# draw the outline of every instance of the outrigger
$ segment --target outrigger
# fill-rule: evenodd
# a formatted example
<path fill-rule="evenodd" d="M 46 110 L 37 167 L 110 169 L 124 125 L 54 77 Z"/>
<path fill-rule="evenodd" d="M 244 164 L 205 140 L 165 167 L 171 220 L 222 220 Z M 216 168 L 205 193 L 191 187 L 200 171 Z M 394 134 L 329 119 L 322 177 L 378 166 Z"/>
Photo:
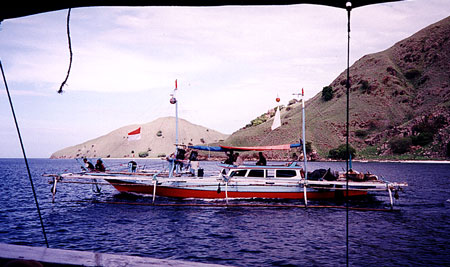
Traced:
<path fill-rule="evenodd" d="M 393 208 L 393 191 L 396 198 L 402 188 L 409 185 L 405 183 L 393 183 L 379 179 L 376 175 L 368 173 L 364 174 L 352 170 L 348 172 L 334 172 L 329 169 L 323 169 L 308 173 L 306 156 L 302 164 L 296 161 L 283 164 L 262 166 L 243 164 L 238 166 L 231 164 L 219 164 L 220 171 L 213 174 L 203 175 L 203 172 L 195 171 L 196 167 L 182 173 L 179 167 L 181 160 L 177 157 L 181 150 L 178 143 L 178 131 L 176 131 L 176 151 L 173 158 L 167 158 L 168 163 L 166 167 L 160 170 L 136 170 L 132 168 L 127 171 L 112 171 L 98 172 L 85 170 L 79 173 L 49 174 L 43 176 L 53 177 L 52 184 L 53 201 L 55 197 L 57 182 L 72 183 L 111 184 L 118 192 L 151 195 L 154 203 L 156 196 L 176 198 L 224 199 L 228 205 L 228 199 L 245 198 L 286 199 L 304 199 L 306 207 L 309 199 L 331 199 L 339 197 L 354 197 L 364 195 L 372 191 L 387 191 L 389 195 L 391 208 Z M 271 146 L 243 147 L 219 146 L 215 147 L 203 146 L 189 146 L 190 149 L 214 151 L 216 152 L 247 151 L 286 150 L 293 148 L 303 147 L 303 155 L 306 155 L 304 123 L 304 104 L 302 98 L 303 135 L 300 143 Z M 170 103 L 178 105 L 176 99 L 172 93 Z M 188 163 L 191 167 L 199 165 L 195 160 Z M 97 183 L 98 178 L 108 183 Z M 176 117 L 178 121 L 178 111 Z"/>

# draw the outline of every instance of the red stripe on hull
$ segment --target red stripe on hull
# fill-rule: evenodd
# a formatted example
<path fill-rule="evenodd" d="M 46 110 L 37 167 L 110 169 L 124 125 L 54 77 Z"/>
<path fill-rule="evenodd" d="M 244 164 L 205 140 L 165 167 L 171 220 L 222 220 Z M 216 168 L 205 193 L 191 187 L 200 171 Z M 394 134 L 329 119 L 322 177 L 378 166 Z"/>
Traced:
<path fill-rule="evenodd" d="M 160 196 L 178 198 L 191 198 L 214 199 L 222 199 L 226 198 L 225 192 L 223 189 L 219 194 L 217 191 L 213 191 L 189 189 L 160 186 L 156 186 L 156 195 Z M 304 195 L 303 192 L 240 192 L 228 191 L 228 198 L 271 198 L 276 199 L 303 199 Z M 121 184 L 120 185 L 111 184 L 120 192 L 128 193 L 153 194 L 153 186 L 149 185 L 136 185 L 134 184 L 129 186 Z M 307 192 L 307 199 L 330 199 L 334 198 L 338 195 L 345 196 L 345 191 L 326 191 L 320 191 L 316 192 Z M 367 191 L 355 191 L 349 190 L 349 197 L 367 195 Z"/>

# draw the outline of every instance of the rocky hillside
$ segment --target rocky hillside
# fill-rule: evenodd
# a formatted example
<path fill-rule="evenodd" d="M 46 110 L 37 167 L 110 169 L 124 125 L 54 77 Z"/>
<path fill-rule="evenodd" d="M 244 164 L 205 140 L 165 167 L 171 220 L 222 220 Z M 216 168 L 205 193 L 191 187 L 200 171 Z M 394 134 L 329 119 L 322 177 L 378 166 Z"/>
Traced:
<path fill-rule="evenodd" d="M 384 51 L 364 56 L 350 67 L 350 143 L 357 151 L 357 156 L 361 158 L 396 157 L 411 158 L 442 158 L 450 156 L 450 87 L 450 17 L 449 17 L 422 30 Z M 346 74 L 344 70 L 330 85 L 326 86 L 329 91 L 328 98 L 324 98 L 321 92 L 306 103 L 306 138 L 321 157 L 327 157 L 330 150 L 345 142 Z M 231 135 L 227 142 L 234 145 L 267 144 L 295 142 L 301 134 L 301 115 L 300 105 L 294 103 L 284 109 L 282 115 L 283 126 L 270 132 L 271 121 L 270 114 L 264 114 L 257 120 Z"/>
<path fill-rule="evenodd" d="M 175 117 L 164 117 L 148 123 L 140 125 L 128 125 L 113 131 L 105 135 L 85 142 L 81 144 L 63 149 L 52 154 L 51 158 L 73 158 L 86 157 L 90 158 L 95 157 L 110 157 L 114 158 L 125 157 L 158 157 L 172 153 L 175 149 Z M 225 140 L 228 136 L 213 130 L 197 125 L 195 125 L 183 119 L 179 119 L 179 143 L 189 145 L 214 143 Z M 129 132 L 133 131 L 141 126 L 141 140 L 129 141 L 127 137 Z"/>

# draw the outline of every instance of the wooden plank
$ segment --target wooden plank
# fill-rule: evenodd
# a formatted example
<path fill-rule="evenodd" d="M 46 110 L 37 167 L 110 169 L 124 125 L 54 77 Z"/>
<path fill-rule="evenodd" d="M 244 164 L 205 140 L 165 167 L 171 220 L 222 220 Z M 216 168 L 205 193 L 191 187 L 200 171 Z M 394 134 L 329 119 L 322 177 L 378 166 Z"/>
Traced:
<path fill-rule="evenodd" d="M 119 266 L 176 266 L 185 267 L 189 266 L 212 267 L 219 267 L 223 265 L 201 263 L 176 260 L 159 259 L 153 258 L 102 253 L 98 253 L 85 251 L 66 250 L 41 247 L 35 247 L 19 245 L 3 244 L 0 243 L 0 265 L 2 266 L 14 260 L 30 261 L 35 261 L 40 263 L 45 266 L 108 266 L 112 267 Z"/>

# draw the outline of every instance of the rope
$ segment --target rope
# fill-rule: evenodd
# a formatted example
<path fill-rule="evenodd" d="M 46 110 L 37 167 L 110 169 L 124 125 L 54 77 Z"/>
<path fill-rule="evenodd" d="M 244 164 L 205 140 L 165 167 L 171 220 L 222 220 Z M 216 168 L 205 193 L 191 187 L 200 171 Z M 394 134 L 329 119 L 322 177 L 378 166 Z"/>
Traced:
<path fill-rule="evenodd" d="M 70 24 L 69 26 L 70 18 L 71 8 L 68 9 L 67 22 L 67 30 L 68 44 L 70 56 L 69 66 L 68 69 L 67 74 L 58 91 L 56 91 L 60 94 L 64 93 L 63 92 L 63 87 L 65 86 L 70 74 L 72 63 L 72 59 L 73 55 L 72 50 L 70 32 Z"/>
<path fill-rule="evenodd" d="M 45 229 L 42 218 L 38 201 L 34 187 L 34 186 L 31 174 L 23 143 L 19 127 L 15 113 L 12 101 L 6 79 L 5 75 L 1 61 L 0 62 L 0 67 L 2 74 L 4 83 L 11 109 L 16 128 L 22 151 L 26 166 L 26 167 L 32 190 L 40 221 L 41 226 L 47 248 L 49 248 L 49 246 L 47 238 Z"/>

